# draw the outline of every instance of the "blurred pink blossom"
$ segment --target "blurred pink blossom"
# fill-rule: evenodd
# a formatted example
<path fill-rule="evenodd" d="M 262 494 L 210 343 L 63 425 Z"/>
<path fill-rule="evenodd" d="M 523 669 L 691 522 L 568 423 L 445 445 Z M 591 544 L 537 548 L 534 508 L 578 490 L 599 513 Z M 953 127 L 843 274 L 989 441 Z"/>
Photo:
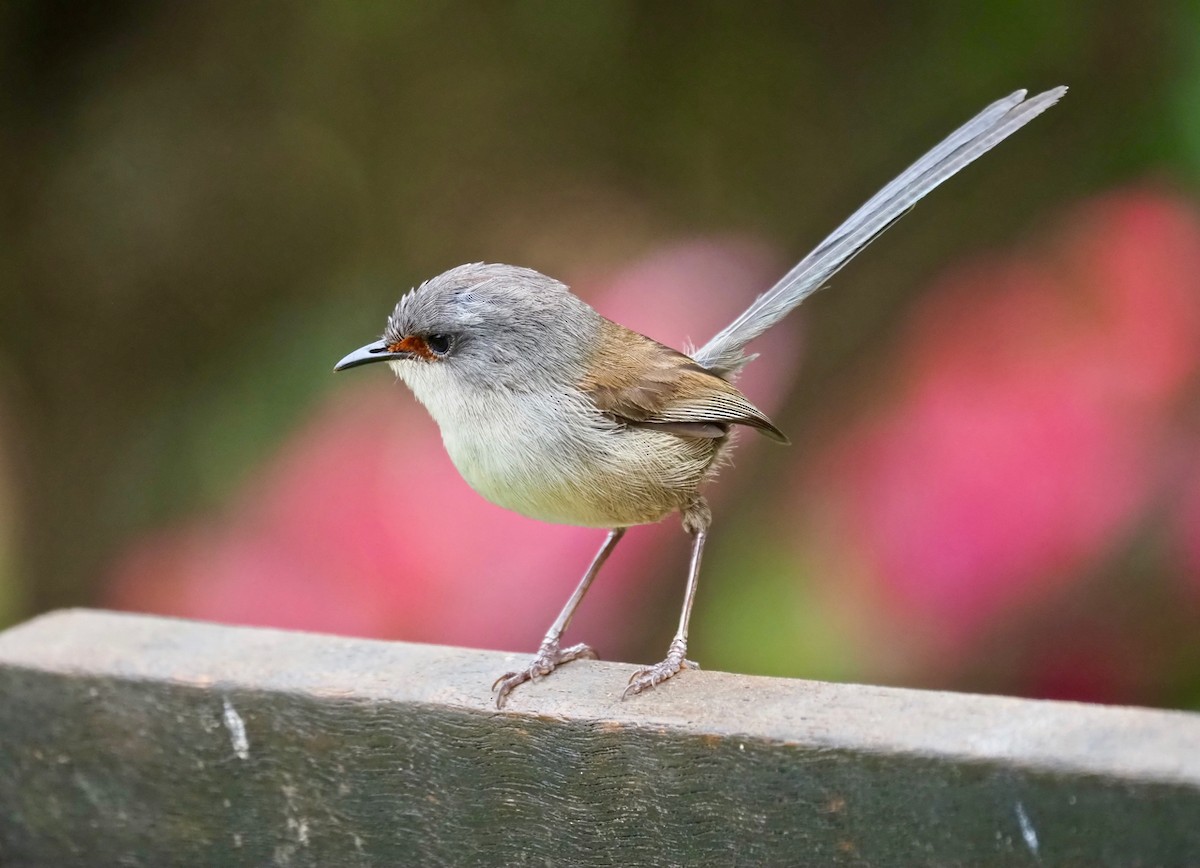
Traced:
<path fill-rule="evenodd" d="M 120 608 L 232 622 L 465 645 L 534 649 L 604 536 L 600 531 L 540 524 L 487 503 L 461 480 L 442 448 L 435 424 L 386 370 L 368 369 L 340 377 L 331 396 L 224 512 L 139 539 L 115 566 L 107 600 Z M 688 335 L 702 340 L 726 323 L 781 271 L 767 247 L 752 241 L 716 239 L 669 247 L 612 277 L 585 279 L 575 287 L 609 316 L 678 347 Z M 625 633 L 645 622 L 638 609 L 650 577 L 683 588 L 683 572 L 650 569 L 656 564 L 683 563 L 687 543 L 674 519 L 630 533 L 589 595 L 572 630 L 609 654 L 625 652 Z M 784 327 L 769 338 L 773 365 L 755 364 L 741 385 L 766 409 L 775 404 L 793 375 L 799 348 L 794 328 Z M 663 636 L 668 635 L 675 614 L 664 612 Z"/>
<path fill-rule="evenodd" d="M 1039 250 L 976 264 L 948 275 L 927 295 L 901 339 L 895 365 L 895 390 L 885 407 L 868 413 L 804 474 L 811 511 L 822 512 L 820 545 L 836 582 L 839 560 L 864 577 L 868 597 L 883 598 L 894 629 L 919 634 L 933 648 L 961 650 L 1000 618 L 1052 597 L 1124 546 L 1172 471 L 1174 419 L 1200 360 L 1200 219 L 1191 207 L 1165 193 L 1138 189 L 1089 202 L 1067 218 L 1067 228 Z"/>

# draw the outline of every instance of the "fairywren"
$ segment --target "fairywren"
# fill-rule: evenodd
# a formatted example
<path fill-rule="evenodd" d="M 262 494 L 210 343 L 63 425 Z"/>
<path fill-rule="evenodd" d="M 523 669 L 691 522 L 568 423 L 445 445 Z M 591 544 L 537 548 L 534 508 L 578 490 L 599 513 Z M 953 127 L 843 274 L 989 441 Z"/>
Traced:
<path fill-rule="evenodd" d="M 515 687 L 574 659 L 597 656 L 585 643 L 562 648 L 560 639 L 593 579 L 627 529 L 679 512 L 693 543 L 679 628 L 663 661 L 634 673 L 622 696 L 639 693 L 696 664 L 686 659 L 689 619 L 711 513 L 700 491 L 730 450 L 732 426 L 747 426 L 783 444 L 788 440 L 732 383 L 740 369 L 751 359 L 742 349 L 793 309 L 933 189 L 1058 101 L 1067 90 L 1060 86 L 1028 99 L 1023 89 L 987 107 L 890 182 L 730 324 L 698 350 L 682 353 L 606 319 L 556 280 L 529 269 L 497 264 L 468 264 L 446 271 L 403 296 L 389 317 L 382 338 L 345 356 L 334 370 L 385 361 L 434 417 L 451 460 L 468 483 L 491 502 L 543 521 L 609 529 L 605 541 L 527 668 L 501 675 L 492 686 L 498 708 Z"/>

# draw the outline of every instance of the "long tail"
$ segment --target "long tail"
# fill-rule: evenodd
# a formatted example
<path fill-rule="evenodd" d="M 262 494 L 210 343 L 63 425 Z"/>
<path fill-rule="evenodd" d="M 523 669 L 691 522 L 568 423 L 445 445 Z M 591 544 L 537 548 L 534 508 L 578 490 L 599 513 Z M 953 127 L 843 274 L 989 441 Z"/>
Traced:
<path fill-rule="evenodd" d="M 782 319 L 933 189 L 988 151 L 1059 100 L 1068 88 L 1061 86 L 1027 99 L 1023 89 L 994 103 L 951 134 L 883 188 L 738 317 L 691 356 L 701 365 L 719 374 L 734 373 L 754 357 L 743 355 L 743 347 Z"/>

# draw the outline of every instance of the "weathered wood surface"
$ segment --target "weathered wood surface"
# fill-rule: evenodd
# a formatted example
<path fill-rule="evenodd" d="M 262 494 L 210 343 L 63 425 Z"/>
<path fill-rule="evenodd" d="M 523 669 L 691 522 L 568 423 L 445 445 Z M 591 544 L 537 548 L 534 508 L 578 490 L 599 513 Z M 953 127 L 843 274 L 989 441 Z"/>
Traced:
<path fill-rule="evenodd" d="M 492 709 L 488 687 L 498 673 L 523 659 L 517 655 L 346 639 L 83 611 L 50 614 L 0 635 L 0 866 L 15 866 L 702 865 L 1200 865 L 1200 715 L 690 672 L 648 694 L 622 702 L 618 699 L 631 666 L 583 661 L 514 694 L 505 713 Z"/>

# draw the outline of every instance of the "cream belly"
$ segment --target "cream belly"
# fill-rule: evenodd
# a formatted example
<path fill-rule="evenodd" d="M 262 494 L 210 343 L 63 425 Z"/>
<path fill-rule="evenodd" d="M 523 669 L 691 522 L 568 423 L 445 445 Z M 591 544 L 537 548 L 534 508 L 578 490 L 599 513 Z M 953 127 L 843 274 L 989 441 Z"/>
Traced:
<path fill-rule="evenodd" d="M 624 427 L 594 411 L 580 395 L 478 390 L 469 396 L 439 386 L 440 372 L 424 370 L 397 370 L 438 423 L 449 456 L 465 480 L 488 501 L 527 516 L 551 523 L 610 528 L 655 522 L 691 503 L 712 462 L 716 443 L 650 430 Z"/>

